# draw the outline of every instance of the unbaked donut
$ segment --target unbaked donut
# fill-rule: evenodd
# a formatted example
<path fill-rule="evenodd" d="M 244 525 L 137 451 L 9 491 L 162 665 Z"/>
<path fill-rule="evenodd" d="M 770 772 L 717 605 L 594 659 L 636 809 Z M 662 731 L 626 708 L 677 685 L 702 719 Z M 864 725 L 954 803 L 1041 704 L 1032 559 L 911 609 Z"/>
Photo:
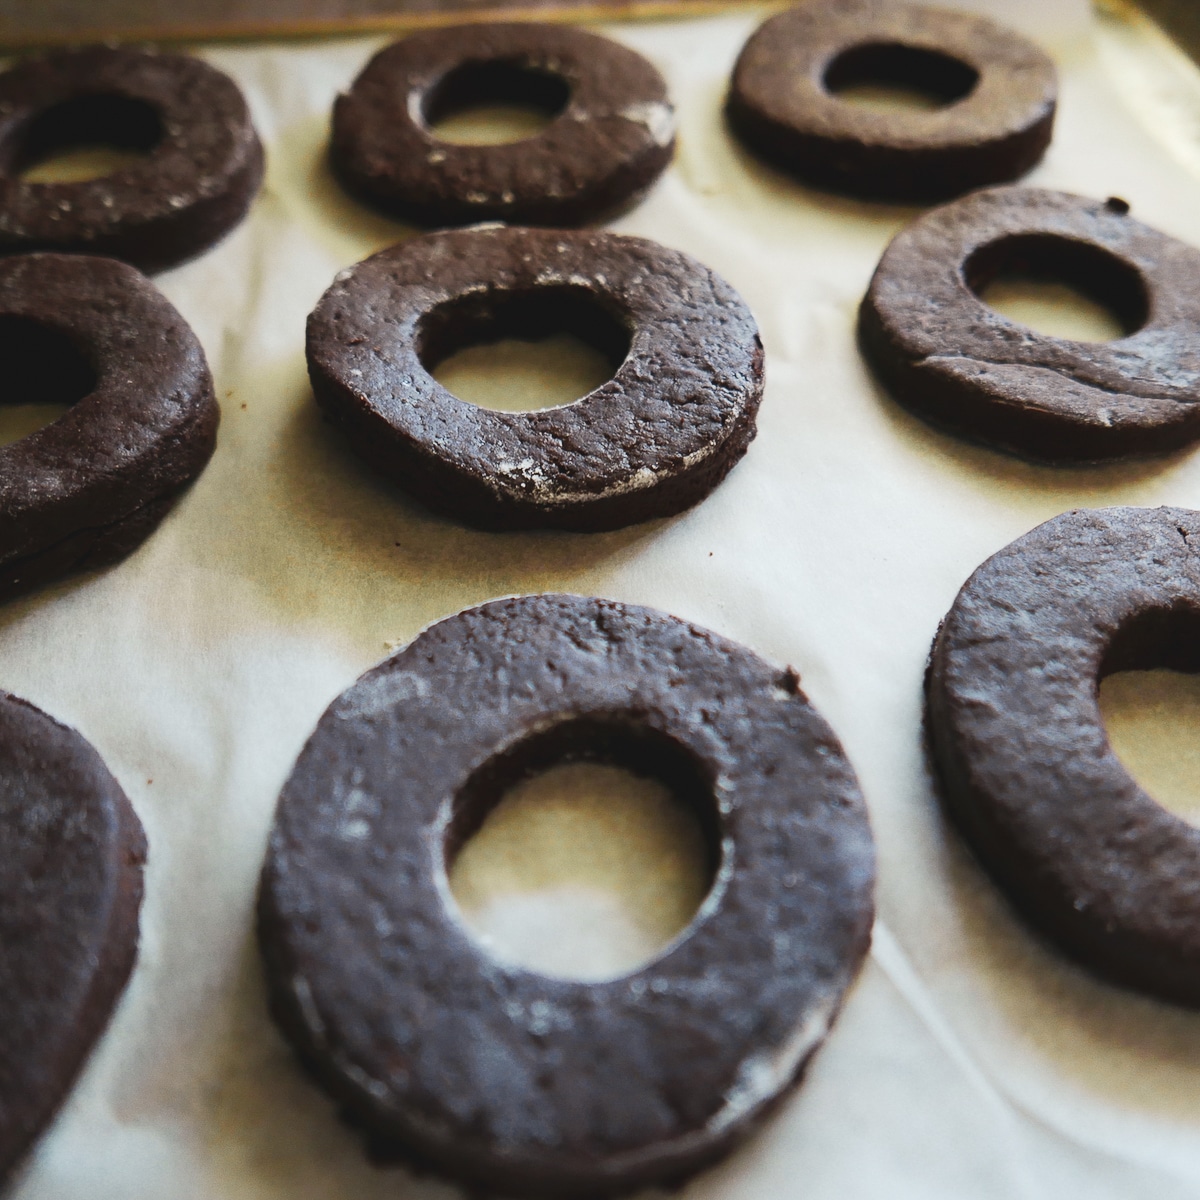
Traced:
<path fill-rule="evenodd" d="M 681 512 L 708 495 L 741 458 L 756 431 L 755 418 L 763 389 L 763 352 L 755 322 L 736 291 L 696 260 L 647 240 L 604 233 L 490 227 L 428 234 L 377 254 L 340 274 L 308 319 L 307 358 L 315 398 L 363 459 L 421 501 L 480 528 L 604 530 Z M 614 377 L 571 405 L 531 412 L 488 411 L 454 397 L 429 374 L 443 358 L 468 345 L 508 337 L 536 337 L 565 331 L 576 334 L 606 354 L 616 368 Z"/>
<path fill-rule="evenodd" d="M 111 259 L 81 255 L 35 254 L 0 258 L 0 403 L 64 403 L 72 405 L 59 419 L 24 438 L 0 447 L 0 601 L 70 573 L 117 562 L 144 541 L 207 463 L 215 446 L 219 413 L 205 356 L 189 325 L 158 290 L 132 267 Z"/>
<path fill-rule="evenodd" d="M 0 692 L 0 960 L 0 1189 L 59 1109 L 114 1009 L 135 961 L 146 846 L 142 829 L 126 797 L 94 749 L 79 735 L 26 702 Z"/>
<path fill-rule="evenodd" d="M 869 946 L 875 857 L 866 812 L 854 775 L 836 738 L 800 691 L 797 676 L 712 633 L 652 610 L 605 600 L 545 595 L 497 601 L 442 620 L 332 703 L 302 753 L 280 798 L 260 889 L 259 930 L 275 1017 L 316 1078 L 371 1140 L 490 1193 L 564 1197 L 601 1196 L 685 1177 L 731 1150 L 796 1082 L 823 1039 Z M 646 966 L 611 981 L 584 983 L 538 975 L 495 959 L 474 941 L 456 910 L 446 882 L 447 863 L 512 782 L 565 758 L 599 759 L 659 778 L 693 806 L 708 834 L 715 875 L 709 895 L 686 931 Z"/>
<path fill-rule="evenodd" d="M 1116 198 L 1103 202 L 1041 189 L 1001 188 L 976 193 L 925 214 L 896 237 L 883 256 L 859 311 L 859 342 L 869 364 L 897 401 L 930 424 L 1034 461 L 1085 462 L 1163 453 L 1200 437 L 1200 251 L 1132 219 L 1127 203 Z M 1072 283 L 1117 314 L 1128 334 L 1113 342 L 1084 342 L 1049 336 L 1008 319 L 979 297 L 989 282 L 1006 270 Z"/>
<path fill-rule="evenodd" d="M 979 860 L 1027 921 L 1076 959 L 1110 980 L 1191 1005 L 1200 1005 L 1200 831 L 1158 805 L 1127 772 L 1109 745 L 1098 703 L 1099 680 L 1118 671 L 1164 667 L 1195 672 L 1200 665 L 1200 514 L 1186 509 L 1113 508 L 1067 512 L 1018 539 L 986 561 L 965 584 L 936 635 L 927 678 L 927 730 L 945 807 Z"/>
<path fill-rule="evenodd" d="M 746 43 L 735 66 L 726 110 L 732 128 L 742 142 L 765 161 L 818 187 L 873 199 L 914 202 L 941 201 L 979 187 L 1017 179 L 1039 162 L 1050 141 L 1056 105 L 1056 70 L 1050 58 L 1026 38 L 983 18 L 880 0 L 815 0 L 769 19 Z M 878 111 L 848 103 L 837 95 L 840 89 L 860 83 L 906 84 L 934 94 L 944 103 L 934 111 Z"/>
<path fill-rule="evenodd" d="M 383 213 L 428 226 L 454 226 L 495 219 L 517 224 L 578 226 L 609 216 L 636 203 L 671 161 L 675 137 L 674 113 L 661 75 L 643 56 L 607 38 L 565 25 L 479 23 L 419 32 L 379 52 L 335 105 L 330 153 L 335 174 L 350 193 Z M 548 127 L 531 137 L 501 145 L 465 145 L 439 140 L 429 127 L 446 114 L 486 102 L 527 103 L 554 115 Z"/>
<path fill-rule="evenodd" d="M 93 253 L 118 258 L 151 273 L 176 264 L 205 250 L 240 222 L 258 189 L 263 173 L 263 152 L 241 92 L 229 77 L 195 57 L 96 45 L 28 59 L 0 75 L 0 254 L 47 250 Z M 99 141 L 146 152 L 145 159 L 103 177 L 79 182 L 25 182 L 17 174 L 23 167 L 58 148 Z"/>

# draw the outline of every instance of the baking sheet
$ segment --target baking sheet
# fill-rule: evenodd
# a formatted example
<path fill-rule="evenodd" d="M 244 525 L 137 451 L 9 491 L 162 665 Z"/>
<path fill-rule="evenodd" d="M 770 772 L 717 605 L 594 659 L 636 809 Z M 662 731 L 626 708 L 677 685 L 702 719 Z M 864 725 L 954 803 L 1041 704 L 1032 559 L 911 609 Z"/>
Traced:
<path fill-rule="evenodd" d="M 0 0 L 0 49 L 34 46 L 66 45 L 115 37 L 125 40 L 251 38 L 407 30 L 449 24 L 459 20 L 585 20 L 683 16 L 755 6 L 745 0 L 191 0 L 185 5 L 163 0 Z M 999 0 L 1007 20 L 1043 31 L 1061 21 L 1078 21 L 1089 0 Z M 988 13 L 997 7 L 989 0 L 958 0 L 952 7 Z M 1154 0 L 1155 7 L 1172 6 L 1181 0 Z M 949 8 L 946 0 L 932 0 Z"/>
<path fill-rule="evenodd" d="M 146 826 L 151 848 L 140 963 L 114 1021 L 72 1098 L 13 1191 L 18 1200 L 316 1200 L 457 1197 L 449 1185 L 370 1167 L 267 1019 L 251 929 L 254 887 L 276 794 L 323 707 L 361 672 L 435 619 L 499 595 L 556 588 L 654 605 L 711 627 L 801 671 L 806 691 L 842 737 L 867 794 L 880 851 L 879 917 L 871 959 L 806 1084 L 752 1143 L 684 1189 L 686 1200 L 915 1198 L 1200 1197 L 1200 1017 L 1111 988 L 1070 967 L 1021 928 L 940 821 L 919 749 L 920 673 L 932 634 L 966 575 L 993 550 L 1067 507 L 1116 503 L 1200 505 L 1200 451 L 1102 471 L 1036 469 L 933 433 L 888 402 L 863 369 L 852 340 L 854 310 L 885 243 L 916 211 L 835 199 L 807 190 L 752 162 L 725 136 L 719 114 L 729 69 L 755 15 L 606 29 L 656 62 L 668 77 L 682 120 L 677 161 L 645 203 L 615 226 L 692 252 L 732 281 L 757 314 L 767 350 L 768 383 L 758 438 L 731 477 L 699 508 L 678 518 L 604 535 L 490 535 L 465 530 L 423 511 L 364 471 L 319 420 L 304 376 L 303 320 L 337 270 L 407 233 L 343 198 L 322 159 L 330 101 L 377 46 L 375 40 L 201 49 L 244 87 L 268 152 L 268 181 L 247 222 L 216 250 L 157 281 L 193 325 L 210 356 L 224 412 L 218 451 L 206 474 L 143 549 L 116 569 L 54 588 L 0 610 L 0 683 L 82 730 L 122 782 Z M 1200 75 L 1150 28 L 1068 4 L 980 4 L 1039 32 L 1060 63 L 1064 83 L 1057 138 L 1030 182 L 1129 200 L 1139 218 L 1200 245 Z M 1159 763 L 1171 758 L 1161 722 L 1132 735 L 1134 750 Z M 1136 726 L 1139 691 L 1105 696 L 1113 725 Z"/>
<path fill-rule="evenodd" d="M 740 0 L 191 0 L 185 5 L 162 0 L 0 0 L 0 49 L 77 44 L 116 37 L 122 40 L 185 40 L 231 38 L 243 39 L 412 30 L 441 26 L 465 20 L 576 20 L 691 15 L 735 7 Z"/>

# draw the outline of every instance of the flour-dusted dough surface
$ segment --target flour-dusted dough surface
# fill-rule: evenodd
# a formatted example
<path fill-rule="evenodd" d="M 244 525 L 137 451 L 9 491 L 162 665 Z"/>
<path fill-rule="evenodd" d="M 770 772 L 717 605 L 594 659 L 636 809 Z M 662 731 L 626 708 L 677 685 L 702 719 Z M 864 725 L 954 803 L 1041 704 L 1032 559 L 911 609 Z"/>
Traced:
<path fill-rule="evenodd" d="M 246 223 L 200 260 L 157 279 L 205 344 L 225 411 L 217 454 L 197 485 L 139 553 L 107 574 L 62 585 L 0 610 L 0 684 L 78 728 L 98 749 L 135 805 L 150 841 L 141 959 L 111 1031 L 14 1194 L 17 1200 L 451 1200 L 445 1184 L 372 1169 L 268 1022 L 251 930 L 254 887 L 277 792 L 320 713 L 360 673 L 431 621 L 497 595 L 545 589 L 595 593 L 670 610 L 802 671 L 804 688 L 846 745 L 870 805 L 882 863 L 873 957 L 806 1085 L 751 1144 L 683 1192 L 685 1200 L 1053 1199 L 1168 1200 L 1200 1196 L 1200 1018 L 1096 983 L 1041 946 L 1013 917 L 941 821 L 922 762 L 919 731 L 922 668 L 935 629 L 967 575 L 988 555 L 1049 517 L 1080 504 L 1200 505 L 1200 454 L 1090 472 L 1035 469 L 934 433 L 893 406 L 873 384 L 853 345 L 854 311 L 886 242 L 914 212 L 827 198 L 757 166 L 727 138 L 719 118 L 728 72 L 754 15 L 673 24 L 605 27 L 665 72 L 682 119 L 678 159 L 645 203 L 614 226 L 696 255 L 745 296 L 764 333 L 768 379 L 757 441 L 725 483 L 697 509 L 673 520 L 604 535 L 479 534 L 431 516 L 375 481 L 322 425 L 304 377 L 303 320 L 336 272 L 404 232 L 342 198 L 321 157 L 331 101 L 381 43 L 371 40 L 203 50 L 244 88 L 268 152 L 267 186 Z M 1030 33 L 1049 20 L 1063 80 L 1057 136 L 1030 184 L 1130 200 L 1137 218 L 1200 246 L 1200 75 L 1153 35 L 1110 20 L 1071 26 L 1072 10 L 1023 2 L 1013 8 Z"/>

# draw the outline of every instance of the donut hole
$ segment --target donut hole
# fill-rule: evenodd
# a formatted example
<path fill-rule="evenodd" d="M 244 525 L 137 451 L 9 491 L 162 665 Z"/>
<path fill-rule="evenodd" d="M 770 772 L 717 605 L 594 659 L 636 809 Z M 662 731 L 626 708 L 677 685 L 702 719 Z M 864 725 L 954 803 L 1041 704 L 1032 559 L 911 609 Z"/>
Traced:
<path fill-rule="evenodd" d="M 1011 321 L 1049 336 L 1076 341 L 1107 342 L 1131 335 L 1144 325 L 1149 315 L 1149 294 L 1138 269 L 1096 245 L 1048 234 L 1026 234 L 1001 239 L 977 249 L 962 267 L 966 283 L 980 300 Z"/>
<path fill-rule="evenodd" d="M 98 379 L 90 363 L 65 333 L 30 319 L 11 315 L 0 315 L 0 445 L 5 445 L 21 439 L 54 422 L 74 404 L 94 390 Z"/>
<path fill-rule="evenodd" d="M 536 136 L 566 108 L 571 94 L 570 84 L 560 76 L 513 60 L 465 62 L 440 78 L 425 94 L 420 104 L 421 121 L 437 140 L 456 144 L 485 145 L 513 143 Z"/>
<path fill-rule="evenodd" d="M 610 380 L 630 351 L 631 333 L 623 321 L 583 288 L 548 287 L 521 291 L 488 291 L 461 297 L 435 308 L 423 319 L 417 337 L 417 351 L 423 365 L 452 395 L 480 407 L 500 411 L 537 411 L 569 405 Z"/>
<path fill-rule="evenodd" d="M 0 146 L 0 170 L 27 183 L 54 183 L 81 182 L 110 175 L 142 161 L 162 139 L 164 132 L 159 113 L 149 104 L 125 96 L 95 95 L 75 97 L 40 111 L 18 126 Z"/>
<path fill-rule="evenodd" d="M 970 94 L 978 83 L 979 73 L 974 67 L 945 53 L 898 43 L 866 43 L 843 50 L 826 67 L 822 81 L 826 91 L 846 103 L 879 111 L 933 111 L 949 106 Z"/>
<path fill-rule="evenodd" d="M 671 738 L 618 714 L 571 719 L 525 740 L 486 762 L 459 792 L 444 849 L 450 888 L 461 917 L 486 950 L 502 961 L 549 976 L 589 981 L 621 977 L 655 958 L 688 927 L 713 885 L 720 859 L 717 811 L 711 788 L 694 756 Z"/>
<path fill-rule="evenodd" d="M 1107 654 L 1099 686 L 1100 709 L 1111 748 L 1134 780 L 1163 808 L 1195 826 L 1200 826 L 1200 611 L 1184 607 L 1153 611 L 1122 629 Z"/>

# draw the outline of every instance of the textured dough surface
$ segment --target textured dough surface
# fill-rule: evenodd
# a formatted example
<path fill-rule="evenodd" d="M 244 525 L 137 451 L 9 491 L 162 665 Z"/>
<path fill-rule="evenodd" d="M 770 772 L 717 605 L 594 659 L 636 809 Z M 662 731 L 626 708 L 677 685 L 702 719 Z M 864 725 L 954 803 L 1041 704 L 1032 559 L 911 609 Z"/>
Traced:
<path fill-rule="evenodd" d="M 44 250 L 93 253 L 115 257 L 151 272 L 166 269 L 201 253 L 241 221 L 262 180 L 264 155 L 243 97 L 233 80 L 198 58 L 108 46 L 95 46 L 25 59 L 0 76 L 0 136 L 8 132 L 19 145 L 22 125 L 61 105 L 116 99 L 153 110 L 162 134 L 141 161 L 101 178 L 75 182 L 30 183 L 9 172 L 0 158 L 0 253 L 21 253 Z"/>
<path fill-rule="evenodd" d="M 482 23 L 416 33 L 379 52 L 335 105 L 330 154 L 335 172 L 350 193 L 383 212 L 424 225 L 442 227 L 487 221 L 567 227 L 589 224 L 636 203 L 670 162 L 675 145 L 675 118 L 664 80 L 651 63 L 621 44 L 579 28 L 539 24 Z M 544 75 L 561 82 L 569 92 L 564 107 L 539 134 L 505 145 L 471 146 L 442 141 L 430 131 L 423 112 L 445 78 L 465 68 L 495 63 L 531 76 Z"/>
<path fill-rule="evenodd" d="M 145 841 L 140 825 L 121 789 L 91 746 L 80 735 L 23 701 L 0 692 L 0 1010 L 0 1186 L 57 1111 L 94 1043 L 103 1031 L 132 968 L 137 948 Z"/>
<path fill-rule="evenodd" d="M 1200 250 L 1134 220 L 1123 200 L 1100 201 L 1041 189 L 1003 188 L 980 192 L 927 213 L 894 238 L 880 262 L 860 310 L 860 343 L 869 362 L 899 401 L 929 421 L 1035 461 L 1087 461 L 1160 453 L 1195 440 L 1200 428 Z M 1138 328 L 1113 342 L 1080 342 L 1049 336 L 1007 319 L 974 294 L 969 265 L 995 247 L 1024 239 L 1043 239 L 1017 254 L 1037 270 L 1061 247 L 1087 246 L 1123 273 L 1120 291 L 1105 287 L 1114 307 L 1138 312 Z"/>
<path fill-rule="evenodd" d="M 927 684 L 929 736 L 943 786 L 945 803 L 973 848 L 1022 913 L 1073 955 L 1106 976 L 1169 998 L 1200 1005 L 1200 830 L 1159 806 L 1129 775 L 1112 750 L 1098 708 L 1098 679 L 1111 671 L 1166 666 L 1195 671 L 1200 658 L 1191 647 L 1200 624 L 1200 514 L 1186 509 L 1112 508 L 1069 512 L 1039 527 L 988 559 L 963 587 L 935 641 Z"/>
<path fill-rule="evenodd" d="M 500 227 L 427 234 L 381 253 L 339 274 L 308 320 L 307 357 L 316 400 L 346 433 L 357 452 L 388 477 L 427 503 L 484 528 L 608 529 L 678 512 L 705 497 L 741 458 L 753 436 L 763 384 L 763 352 L 755 320 L 738 294 L 713 271 L 689 256 L 644 239 L 596 233 Z M 453 304 L 469 307 L 471 321 L 488 324 L 511 296 L 535 299 L 549 292 L 589 303 L 627 328 L 631 343 L 613 378 L 570 406 L 512 414 L 480 408 L 453 396 L 433 378 L 422 361 L 422 348 L 432 340 L 430 316 Z M 455 348 L 465 319 L 449 317 L 438 340 Z"/>
<path fill-rule="evenodd" d="M 0 449 L 0 597 L 15 595 L 71 572 L 115 561 L 131 551 L 151 532 L 185 486 L 204 468 L 214 450 L 219 412 L 204 351 L 182 316 L 146 278 L 124 263 L 90 256 L 36 254 L 0 259 L 0 320 L 17 318 L 65 335 L 91 367 L 96 385 L 53 423 Z"/>
<path fill-rule="evenodd" d="M 732 76 L 727 112 L 733 131 L 764 160 L 819 187 L 873 199 L 928 203 L 1022 176 L 1040 160 L 1050 142 L 1057 103 L 1057 76 L 1054 61 L 1030 40 L 991 20 L 936 8 L 874 0 L 810 0 L 766 21 L 743 47 Z M 847 51 L 861 53 L 864 47 L 897 47 L 931 56 L 901 72 L 906 83 L 937 93 L 934 75 L 944 71 L 947 58 L 963 73 L 976 76 L 965 92 L 928 111 L 876 111 L 844 102 L 830 86 Z M 877 62 L 864 77 L 889 79 L 887 62 Z"/>
<path fill-rule="evenodd" d="M 443 620 L 342 694 L 323 717 L 283 791 L 263 875 L 259 926 L 276 1016 L 320 1081 L 369 1130 L 469 1184 L 518 1195 L 601 1196 L 686 1176 L 725 1153 L 798 1078 L 835 1016 L 870 942 L 875 858 L 864 803 L 836 737 L 799 691 L 797 679 L 727 640 L 651 609 L 554 594 L 498 601 Z M 683 937 L 642 968 L 611 981 L 582 984 L 507 967 L 473 941 L 449 899 L 442 858 L 508 782 L 547 762 L 597 753 L 647 772 L 670 770 L 674 760 L 651 735 L 684 749 L 715 804 L 720 861 L 712 891 Z M 600 723 L 600 732 L 579 731 L 580 720 Z"/>

